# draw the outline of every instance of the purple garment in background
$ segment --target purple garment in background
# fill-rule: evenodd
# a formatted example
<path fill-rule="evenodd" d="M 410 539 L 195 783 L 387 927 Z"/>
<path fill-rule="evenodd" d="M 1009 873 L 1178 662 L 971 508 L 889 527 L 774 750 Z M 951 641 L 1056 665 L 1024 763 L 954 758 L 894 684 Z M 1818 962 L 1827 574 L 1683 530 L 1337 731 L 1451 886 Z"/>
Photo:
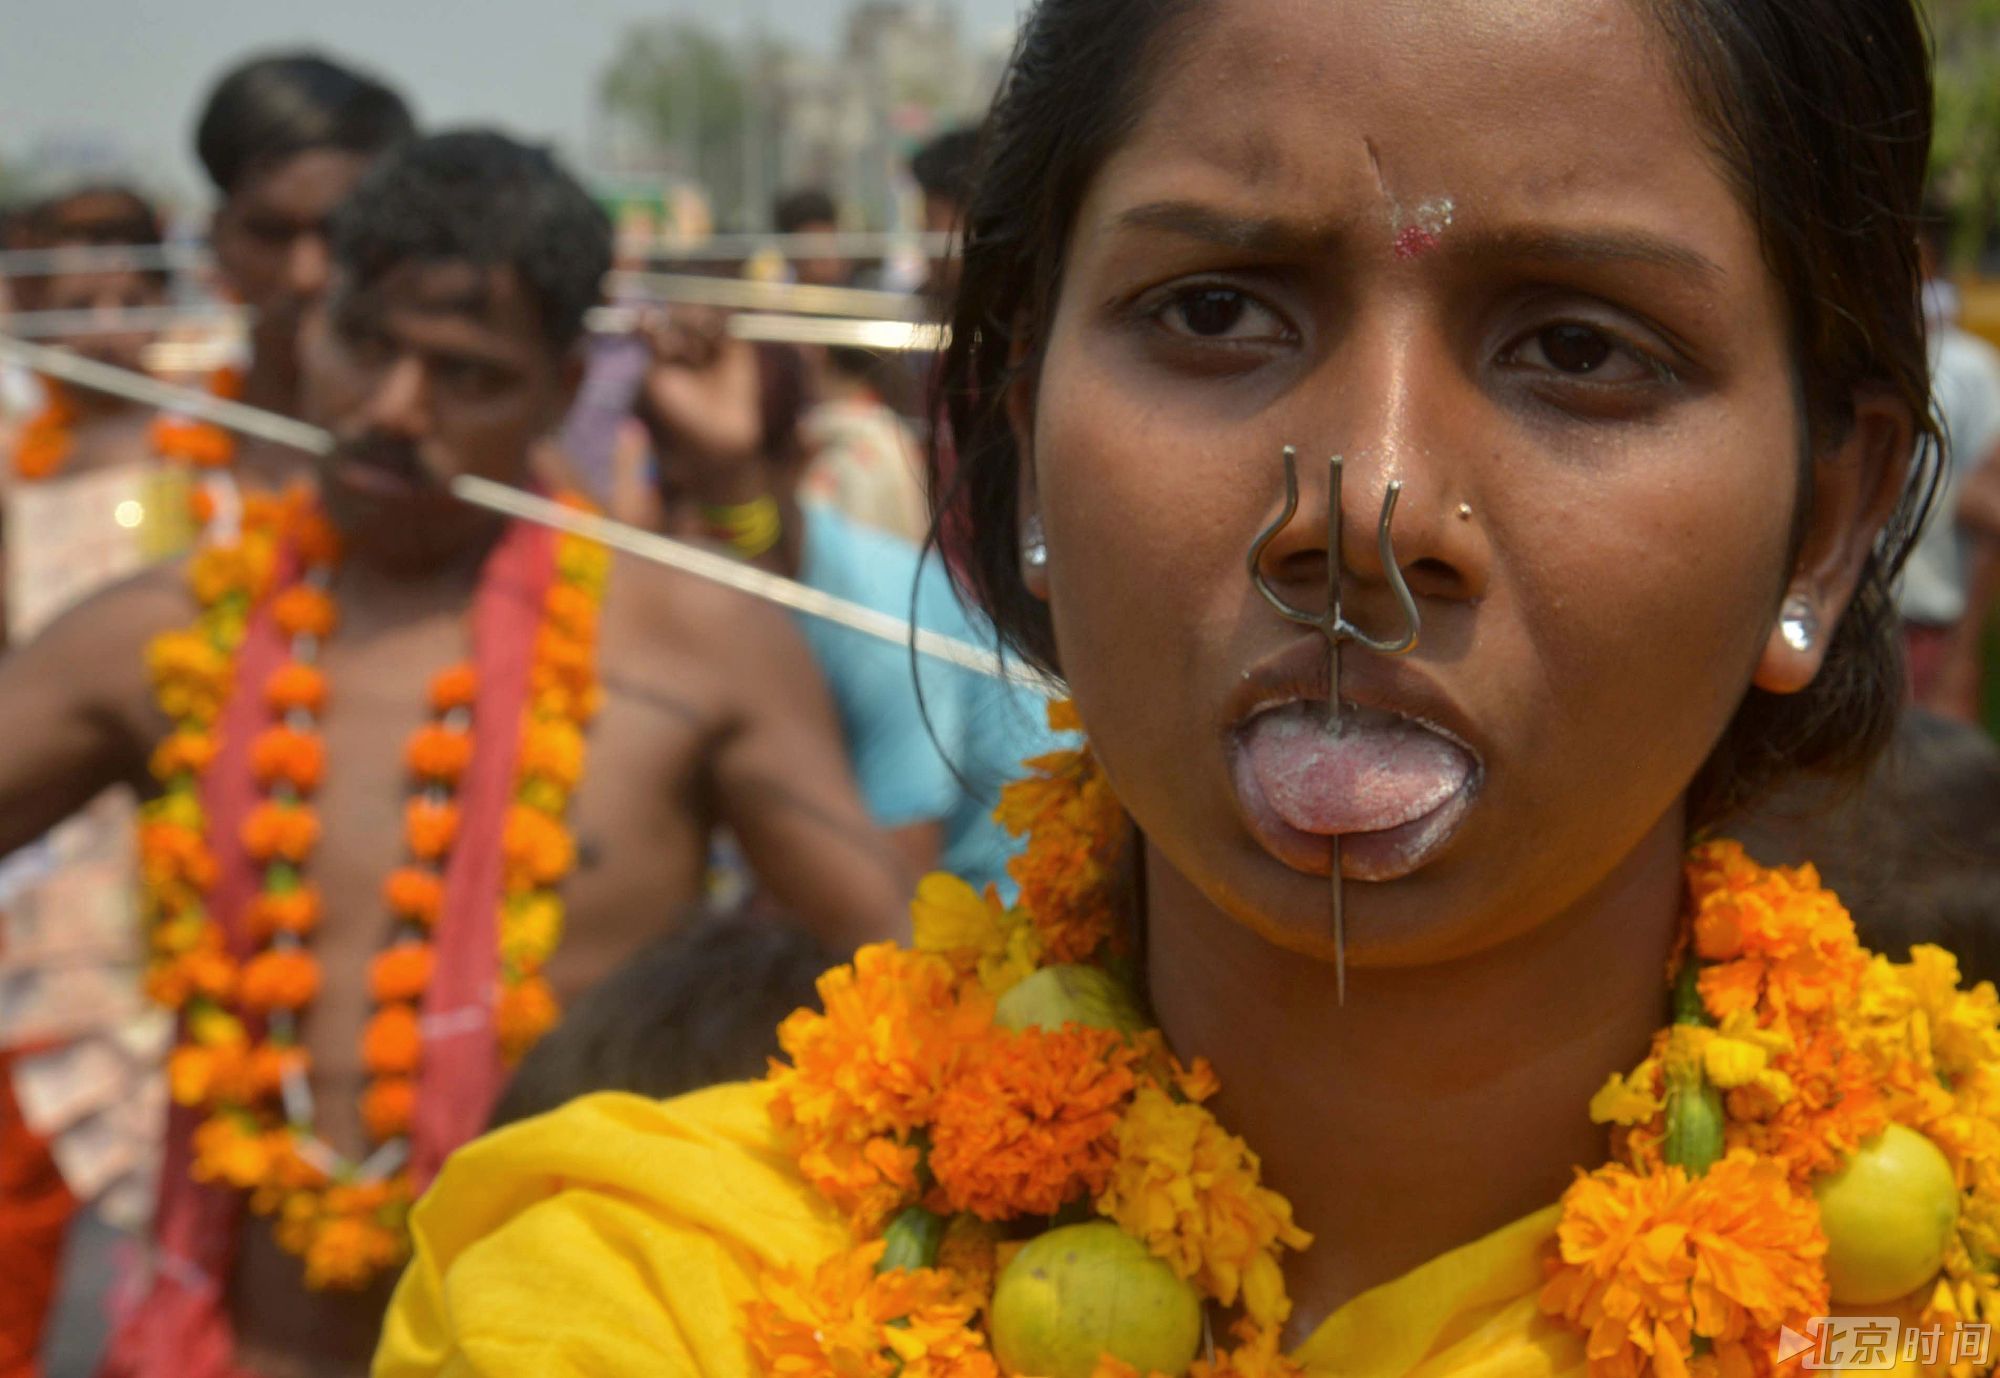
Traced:
<path fill-rule="evenodd" d="M 576 402 L 561 431 L 561 442 L 577 479 L 589 496 L 601 503 L 609 498 L 613 477 L 614 454 L 620 427 L 633 413 L 633 406 L 646 371 L 649 349 L 638 336 L 623 334 L 594 334 L 588 337 L 584 378 Z"/>

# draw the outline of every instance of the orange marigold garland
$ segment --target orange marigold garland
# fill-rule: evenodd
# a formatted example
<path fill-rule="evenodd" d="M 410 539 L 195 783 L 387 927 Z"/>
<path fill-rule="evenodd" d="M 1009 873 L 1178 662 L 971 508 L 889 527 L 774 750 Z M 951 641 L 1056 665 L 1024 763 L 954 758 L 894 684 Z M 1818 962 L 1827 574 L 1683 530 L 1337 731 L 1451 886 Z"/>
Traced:
<path fill-rule="evenodd" d="M 1234 1344 L 1178 1366 L 1189 1378 L 1297 1378 L 1304 1370 L 1279 1350 L 1291 1309 L 1280 1260 L 1311 1243 L 1283 1197 L 1262 1184 L 1258 1157 L 1202 1105 L 1217 1087 L 1207 1064 L 1179 1065 L 1156 1030 L 1136 1028 L 1108 970 L 1074 963 L 1116 953 L 1113 876 L 1126 825 L 1087 746 L 1029 762 L 1034 777 L 1008 789 L 1000 816 L 1029 840 L 1013 872 L 1023 891 L 1017 907 L 947 876 L 926 877 L 913 904 L 914 949 L 877 944 L 821 978 L 822 1011 L 798 1011 L 781 1026 L 770 1104 L 807 1181 L 849 1218 L 856 1245 L 807 1274 L 769 1277 L 746 1315 L 750 1352 L 770 1376 L 1007 1372 L 1009 1339 L 995 1309 L 1023 1240 L 1094 1216 L 1142 1244 L 1204 1303 L 1235 1309 Z M 1930 947 L 1894 964 L 1861 949 L 1848 914 L 1810 871 L 1758 867 L 1734 843 L 1706 843 L 1689 853 L 1686 927 L 1673 990 L 1675 1017 L 1636 1069 L 1610 1078 L 1589 1106 L 1593 1120 L 1612 1126 L 1612 1162 L 1579 1176 L 1567 1193 L 1539 1304 L 1583 1335 L 1591 1378 L 1731 1378 L 1775 1373 L 1778 1334 L 1840 1304 L 1826 1262 L 1844 1243 L 1828 1230 L 1817 1195 L 1831 1174 L 1877 1150 L 1889 1125 L 1918 1130 L 1939 1152 L 1960 1199 L 1941 1267 L 1897 1308 L 1942 1328 L 2000 1322 L 2000 1000 L 1990 984 L 1962 990 L 1952 958 Z M 1087 1378 L 1139 1378 L 1138 1370 L 1111 1352 Z M 1926 1372 L 1972 1378 L 1972 1365 L 1942 1360 Z M 1058 729 L 1077 726 L 1066 704 L 1050 714 Z"/>
<path fill-rule="evenodd" d="M 190 582 L 204 615 L 193 631 L 163 635 L 149 653 L 157 695 L 176 725 L 153 759 L 164 793 L 148 808 L 141 835 L 155 956 L 149 984 L 155 996 L 184 1015 L 185 1038 L 171 1056 L 170 1081 L 175 1100 L 207 1111 L 195 1138 L 195 1175 L 248 1191 L 255 1211 L 277 1217 L 280 1243 L 303 1258 L 309 1287 L 359 1288 L 404 1259 L 413 1185 L 404 1167 L 422 1062 L 421 1006 L 435 968 L 432 935 L 444 907 L 444 869 L 459 829 L 455 790 L 472 760 L 477 671 L 468 663 L 440 671 L 429 687 L 432 720 L 413 734 L 403 758 L 415 791 L 404 813 L 407 858 L 382 891 L 393 930 L 366 973 L 374 1011 L 363 1033 L 361 1115 L 374 1147 L 365 1162 L 349 1163 L 318 1137 L 298 1019 L 324 979 L 307 945 L 323 914 L 319 892 L 305 874 L 321 833 L 311 801 L 328 765 L 317 722 L 327 703 L 326 679 L 314 662 L 339 620 L 330 591 L 339 540 L 301 498 L 275 508 L 253 498 L 240 544 L 207 548 L 191 563 Z M 251 608 L 267 599 L 291 653 L 262 686 L 272 723 L 251 743 L 251 769 L 265 796 L 243 822 L 242 843 L 263 879 L 243 918 L 260 949 L 239 968 L 204 902 L 215 872 L 200 801 L 200 779 L 215 758 L 213 733 Z M 541 637 L 560 666 L 561 699 L 539 694 L 523 723 L 519 794 L 543 834 L 558 829 L 581 773 L 583 719 L 574 714 L 594 701 L 595 610 L 604 589 L 605 555 L 582 541 L 562 539 Z M 501 971 L 497 1019 L 504 1053 L 515 1058 L 556 1019 L 555 1000 L 538 976 L 560 936 L 558 887 L 574 852 L 545 846 L 508 886 L 500 927 Z M 281 530 L 305 567 L 299 582 L 278 592 L 269 587 Z M 548 657 L 537 657 L 536 687 L 549 675 Z M 263 1033 L 254 1039 L 243 1014 L 257 1017 Z M 544 744 L 561 741 L 558 769 Z"/>

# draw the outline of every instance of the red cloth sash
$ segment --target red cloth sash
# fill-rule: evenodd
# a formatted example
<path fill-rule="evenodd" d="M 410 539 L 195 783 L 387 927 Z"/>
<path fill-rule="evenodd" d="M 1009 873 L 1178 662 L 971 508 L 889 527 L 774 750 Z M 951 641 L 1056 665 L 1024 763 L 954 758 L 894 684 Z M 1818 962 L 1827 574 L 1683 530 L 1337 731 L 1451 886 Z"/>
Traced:
<path fill-rule="evenodd" d="M 501 839 L 514 792 L 521 718 L 529 700 L 529 673 L 554 564 L 554 533 L 525 523 L 511 523 L 488 559 L 472 609 L 471 628 L 478 687 L 474 709 L 475 753 L 458 795 L 462 824 L 447 867 L 444 910 L 437 934 L 437 967 L 424 1007 L 424 1048 L 411 1159 L 417 1187 L 423 1190 L 450 1152 L 479 1133 L 505 1081 L 492 1018 L 498 972 L 497 913 L 504 873 Z M 236 1366 L 226 1295 L 245 1203 L 239 1193 L 198 1184 L 191 1175 L 192 1136 L 201 1114 L 177 1105 L 171 1111 L 154 1241 L 154 1270 L 134 1308 L 121 1320 L 99 1378 L 251 1378 Z M 261 686 L 286 659 L 287 647 L 266 606 L 253 618 L 237 658 L 231 693 L 219 724 L 218 756 L 205 778 L 203 796 L 219 874 L 210 905 L 240 957 L 249 951 L 241 916 L 260 879 L 239 841 L 240 824 L 259 799 L 250 769 L 250 745 L 268 722 Z M 297 563 L 287 556 L 279 584 L 293 576 Z"/>

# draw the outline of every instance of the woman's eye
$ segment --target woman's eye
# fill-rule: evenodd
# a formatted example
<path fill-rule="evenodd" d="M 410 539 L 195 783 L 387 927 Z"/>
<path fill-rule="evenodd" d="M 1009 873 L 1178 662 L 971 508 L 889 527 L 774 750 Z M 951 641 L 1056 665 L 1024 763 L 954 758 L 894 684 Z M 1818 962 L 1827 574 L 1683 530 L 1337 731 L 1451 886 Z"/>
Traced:
<path fill-rule="evenodd" d="M 1221 286 L 1204 286 L 1177 291 L 1157 310 L 1156 317 L 1173 334 L 1200 339 L 1245 342 L 1277 341 L 1288 337 L 1289 329 L 1277 314 L 1243 291 Z"/>
<path fill-rule="evenodd" d="M 1666 372 L 1662 364 L 1606 331 L 1576 321 L 1548 325 L 1523 338 L 1509 352 L 1507 363 L 1606 385 L 1659 381 Z"/>

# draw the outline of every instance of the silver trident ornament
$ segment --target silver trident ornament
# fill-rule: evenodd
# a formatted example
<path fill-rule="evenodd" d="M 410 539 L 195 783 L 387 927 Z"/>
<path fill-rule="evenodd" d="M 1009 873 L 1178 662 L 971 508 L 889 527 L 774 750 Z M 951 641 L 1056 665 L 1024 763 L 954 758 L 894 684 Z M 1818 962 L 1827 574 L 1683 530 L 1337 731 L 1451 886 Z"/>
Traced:
<path fill-rule="evenodd" d="M 1422 620 L 1394 552 L 1391 525 L 1403 485 L 1391 480 L 1386 489 L 1377 532 L 1379 557 L 1391 590 L 1402 610 L 1406 629 L 1400 637 L 1386 639 L 1370 636 L 1345 618 L 1342 611 L 1342 457 L 1336 454 L 1328 460 L 1327 594 L 1324 612 L 1314 613 L 1292 606 L 1270 586 L 1261 565 L 1264 552 L 1297 514 L 1299 499 L 1296 448 L 1287 445 L 1283 452 L 1285 493 L 1282 511 L 1259 535 L 1248 552 L 1247 566 L 1252 585 L 1283 619 L 1318 631 L 1328 644 L 1329 668 L 1326 731 L 1335 736 L 1343 729 L 1340 693 L 1342 646 L 1349 641 L 1385 656 L 1405 655 L 1416 647 Z M 1341 838 L 1334 834 L 1331 841 L 1330 912 L 1335 949 L 1338 999 L 1345 1004 L 1346 974 Z"/>

